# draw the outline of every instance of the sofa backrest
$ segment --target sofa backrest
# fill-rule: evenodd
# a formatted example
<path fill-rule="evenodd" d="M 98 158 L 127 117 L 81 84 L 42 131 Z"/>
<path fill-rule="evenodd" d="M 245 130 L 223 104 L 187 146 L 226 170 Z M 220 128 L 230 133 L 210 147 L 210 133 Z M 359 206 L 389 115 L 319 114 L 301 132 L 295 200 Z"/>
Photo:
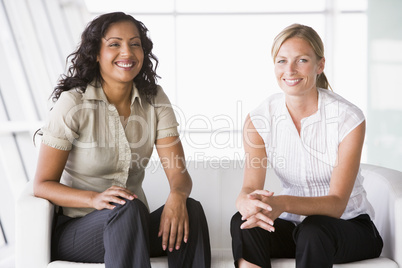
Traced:
<path fill-rule="evenodd" d="M 220 162 L 208 161 L 204 162 L 190 161 L 187 163 L 188 169 L 193 181 L 193 189 L 190 196 L 195 199 L 201 202 L 206 215 L 209 227 L 212 248 L 225 249 L 231 249 L 230 222 L 231 218 L 236 211 L 235 202 L 242 185 L 244 165 L 242 161 L 229 160 Z M 383 256 L 392 257 L 395 253 L 392 249 L 395 240 L 393 230 L 394 230 L 393 221 L 394 214 L 392 212 L 393 206 L 389 178 L 384 176 L 384 174 L 389 174 L 400 179 L 402 173 L 392 170 L 365 164 L 361 164 L 362 173 L 365 178 L 364 183 L 368 198 L 375 210 L 376 216 L 374 221 L 384 240 Z M 146 170 L 146 174 L 143 185 L 151 211 L 152 211 L 164 204 L 169 192 L 169 185 L 160 162 L 150 162 Z M 279 180 L 272 169 L 268 169 L 264 188 L 279 193 L 281 189 Z"/>
<path fill-rule="evenodd" d="M 209 161 L 202 162 L 194 161 L 187 162 L 188 171 L 193 181 L 193 188 L 190 197 L 200 201 L 204 209 L 208 222 L 212 248 L 227 249 L 231 249 L 230 222 L 231 218 L 236 212 L 235 201 L 240 191 L 243 180 L 243 162 L 234 160 L 220 161 L 221 162 Z M 143 186 L 151 211 L 155 210 L 165 203 L 169 192 L 169 185 L 162 167 L 160 163 L 156 161 L 151 161 L 147 168 Z M 280 192 L 280 184 L 273 171 L 269 168 L 267 176 L 267 184 L 269 188 L 276 192 Z"/>

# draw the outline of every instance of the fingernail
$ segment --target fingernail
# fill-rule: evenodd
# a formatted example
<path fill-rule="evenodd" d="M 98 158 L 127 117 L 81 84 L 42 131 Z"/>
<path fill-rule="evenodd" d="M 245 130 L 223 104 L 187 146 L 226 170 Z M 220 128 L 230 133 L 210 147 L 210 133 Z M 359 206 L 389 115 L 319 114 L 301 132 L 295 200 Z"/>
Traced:
<path fill-rule="evenodd" d="M 123 200 L 119 202 L 122 204 L 123 206 L 126 202 Z"/>
<path fill-rule="evenodd" d="M 184 238 L 184 242 L 187 243 L 188 239 L 186 238 Z"/>
<path fill-rule="evenodd" d="M 169 251 L 172 252 L 173 250 L 173 248 L 169 248 Z"/>
<path fill-rule="evenodd" d="M 166 249 L 166 245 L 163 245 L 162 247 L 164 252 Z"/>
<path fill-rule="evenodd" d="M 176 246 L 176 248 L 174 249 L 179 250 L 180 248 L 180 246 Z"/>
<path fill-rule="evenodd" d="M 134 196 L 129 196 L 129 199 L 132 200 L 134 199 Z"/>

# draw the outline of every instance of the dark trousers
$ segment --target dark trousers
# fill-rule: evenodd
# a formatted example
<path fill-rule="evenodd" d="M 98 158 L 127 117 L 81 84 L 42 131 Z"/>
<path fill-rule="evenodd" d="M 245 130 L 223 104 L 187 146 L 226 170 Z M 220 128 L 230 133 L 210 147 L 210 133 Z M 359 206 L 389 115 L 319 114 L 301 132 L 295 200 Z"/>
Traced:
<path fill-rule="evenodd" d="M 261 228 L 243 229 L 239 229 L 242 222 L 240 213 L 236 213 L 232 218 L 231 225 L 232 247 L 236 268 L 237 266 L 237 261 L 242 258 L 261 267 L 271 267 L 270 258 L 296 258 L 296 267 L 311 268 L 322 268 L 331 267 L 335 264 L 349 262 L 378 257 L 381 253 L 383 245 L 383 241 L 369 216 L 365 214 L 349 220 L 338 219 L 326 216 L 321 216 L 317 215 L 306 217 L 304 221 L 297 226 L 286 220 L 278 219 L 274 221 L 275 232 L 269 232 Z"/>
<path fill-rule="evenodd" d="M 149 257 L 168 256 L 169 267 L 192 267 L 203 268 L 211 266 L 211 254 L 208 227 L 202 205 L 190 197 L 187 201 L 187 207 L 189 218 L 190 232 L 187 244 L 182 242 L 179 250 L 163 251 L 162 246 L 162 238 L 158 237 L 159 225 L 163 207 L 149 214 L 145 205 L 139 200 L 126 200 L 126 205 L 118 205 L 112 210 L 106 210 L 94 211 L 81 218 L 71 218 L 59 214 L 52 238 L 52 259 L 90 263 L 105 263 L 105 268 L 114 268 L 151 267 Z"/>

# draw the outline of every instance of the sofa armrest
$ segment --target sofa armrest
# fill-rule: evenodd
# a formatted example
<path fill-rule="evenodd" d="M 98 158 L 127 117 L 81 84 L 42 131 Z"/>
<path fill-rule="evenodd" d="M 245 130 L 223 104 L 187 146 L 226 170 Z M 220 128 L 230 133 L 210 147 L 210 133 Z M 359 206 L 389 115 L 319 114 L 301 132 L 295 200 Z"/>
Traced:
<path fill-rule="evenodd" d="M 365 178 L 365 187 L 368 194 L 369 201 L 373 205 L 376 215 L 374 221 L 384 241 L 384 246 L 382 255 L 392 259 L 398 263 L 399 267 L 402 267 L 402 183 L 402 172 L 382 167 L 365 164 L 361 164 L 362 173 Z"/>
<path fill-rule="evenodd" d="M 47 200 L 33 196 L 33 181 L 31 181 L 26 184 L 24 189 L 17 200 L 16 207 L 16 268 L 24 268 L 28 267 L 37 268 L 46 268 L 50 261 L 50 246 L 52 225 L 54 210 L 54 206 Z"/>

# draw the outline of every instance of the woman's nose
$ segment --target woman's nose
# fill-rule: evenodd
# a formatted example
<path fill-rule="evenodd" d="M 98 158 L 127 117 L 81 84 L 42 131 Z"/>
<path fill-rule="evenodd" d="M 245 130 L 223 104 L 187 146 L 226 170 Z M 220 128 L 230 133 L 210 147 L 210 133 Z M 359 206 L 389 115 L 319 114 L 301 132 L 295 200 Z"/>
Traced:
<path fill-rule="evenodd" d="M 127 45 L 122 45 L 120 53 L 123 55 L 131 55 L 132 51 L 131 53 L 131 48 L 130 46 L 126 44 Z"/>
<path fill-rule="evenodd" d="M 297 72 L 296 65 L 293 63 L 291 62 L 287 64 L 286 69 L 286 73 L 289 74 L 296 74 Z"/>

